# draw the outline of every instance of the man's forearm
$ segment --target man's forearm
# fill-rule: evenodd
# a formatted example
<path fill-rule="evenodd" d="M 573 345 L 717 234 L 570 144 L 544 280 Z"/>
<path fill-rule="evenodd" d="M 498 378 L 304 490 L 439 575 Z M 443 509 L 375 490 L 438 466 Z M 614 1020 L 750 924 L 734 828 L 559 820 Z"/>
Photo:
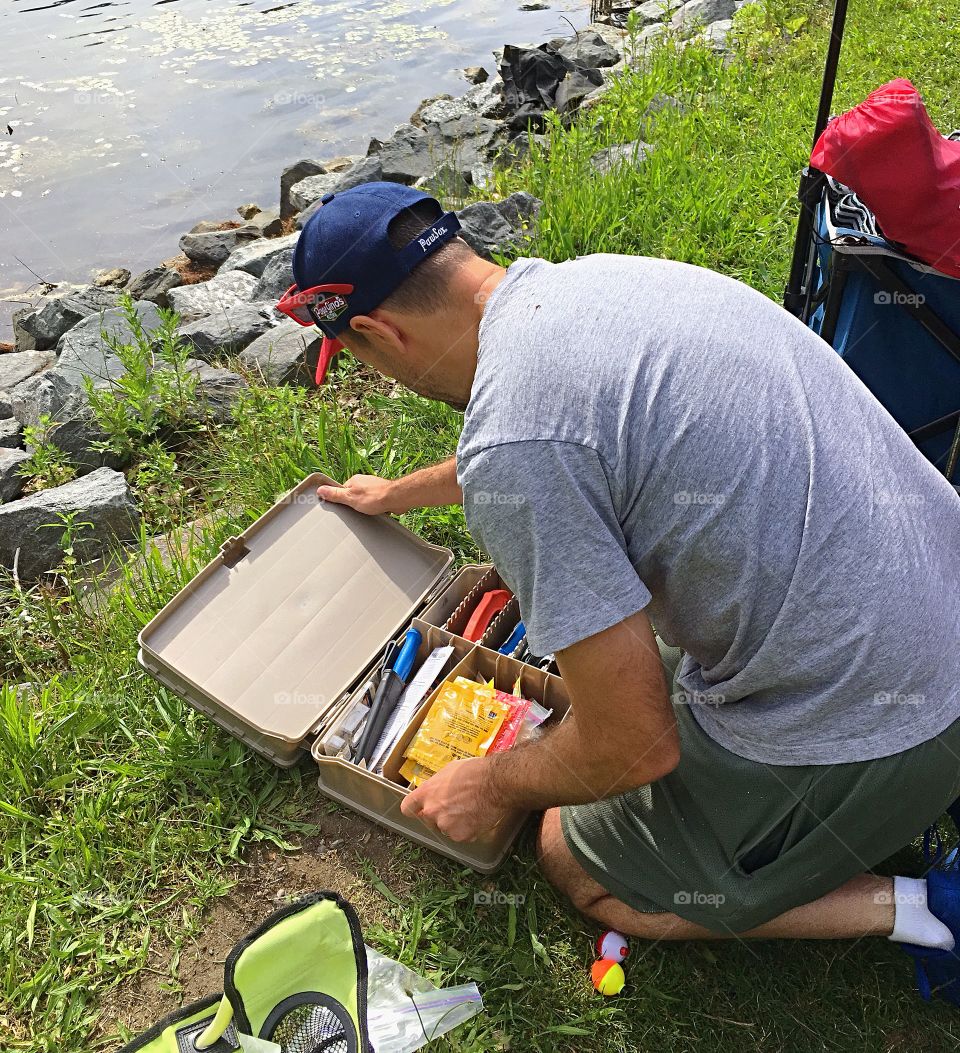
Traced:
<path fill-rule="evenodd" d="M 624 743 L 605 739 L 601 728 L 585 734 L 572 716 L 536 742 L 490 757 L 489 777 L 491 791 L 502 807 L 512 809 L 539 810 L 566 804 L 581 804 L 617 795 L 661 778 L 674 768 L 676 763 L 674 741 L 666 733 L 662 744 L 655 741 L 631 744 L 625 750 Z"/>
<path fill-rule="evenodd" d="M 396 511 L 405 512 L 415 508 L 458 504 L 462 503 L 462 492 L 457 481 L 455 457 L 414 472 L 390 482 L 390 502 Z"/>

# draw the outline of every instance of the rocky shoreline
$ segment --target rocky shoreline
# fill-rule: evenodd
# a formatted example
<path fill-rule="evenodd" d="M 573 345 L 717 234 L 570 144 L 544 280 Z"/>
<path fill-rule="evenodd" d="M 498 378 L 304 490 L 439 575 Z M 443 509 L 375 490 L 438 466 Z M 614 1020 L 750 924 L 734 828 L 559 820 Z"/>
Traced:
<path fill-rule="evenodd" d="M 248 382 L 242 374 L 211 363 L 233 355 L 243 370 L 272 384 L 309 384 L 320 346 L 316 335 L 281 316 L 273 306 L 292 281 L 291 260 L 298 232 L 325 195 L 383 178 L 422 188 L 445 199 L 461 200 L 490 184 L 496 166 L 515 164 L 539 140 L 551 111 L 568 123 L 592 108 L 624 69 L 641 63 L 651 42 L 670 31 L 724 50 L 735 10 L 751 0 L 650 0 L 615 5 L 605 21 L 531 49 L 508 45 L 495 53 L 495 73 L 476 66 L 463 72 L 472 85 L 461 97 L 428 97 L 386 141 L 371 140 L 365 156 L 301 160 L 283 169 L 276 208 L 240 205 L 237 220 L 200 223 L 180 238 L 180 255 L 134 277 L 122 267 L 98 273 L 91 284 L 44 286 L 35 304 L 14 314 L 14 345 L 0 354 L 0 563 L 27 582 L 57 567 L 62 557 L 58 531 L 44 528 L 74 514 L 87 525 L 77 553 L 84 559 L 97 558 L 115 541 L 134 537 L 140 523 L 136 501 L 116 457 L 100 449 L 103 439 L 88 400 L 88 388 L 109 389 L 123 374 L 124 366 L 102 335 L 124 343 L 133 337 L 130 320 L 119 304 L 123 294 L 135 301 L 136 323 L 149 338 L 161 328 L 160 308 L 173 308 L 181 318 L 177 334 L 191 350 L 186 366 L 196 377 L 198 399 L 215 421 L 229 421 L 232 405 Z M 540 202 L 529 194 L 517 193 L 502 201 L 478 201 L 458 210 L 464 237 L 481 256 L 521 252 L 535 231 Z M 77 479 L 24 496 L 23 466 L 31 459 L 23 431 L 49 422 L 45 438 L 77 467 Z M 622 164 L 641 165 L 655 145 L 637 140 L 600 150 L 590 161 L 598 173 Z M 615 25 L 629 15 L 635 27 L 629 36 Z M 664 97 L 654 108 L 677 103 Z"/>

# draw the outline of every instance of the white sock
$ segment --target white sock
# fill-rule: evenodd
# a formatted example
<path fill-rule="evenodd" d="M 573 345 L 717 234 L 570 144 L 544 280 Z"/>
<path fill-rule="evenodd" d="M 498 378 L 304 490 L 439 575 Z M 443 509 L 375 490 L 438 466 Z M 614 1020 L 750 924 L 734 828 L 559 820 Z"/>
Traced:
<path fill-rule="evenodd" d="M 953 950 L 955 942 L 951 930 L 931 913 L 927 905 L 927 884 L 925 879 L 896 876 L 893 880 L 895 913 L 894 926 L 889 940 L 945 950 Z"/>

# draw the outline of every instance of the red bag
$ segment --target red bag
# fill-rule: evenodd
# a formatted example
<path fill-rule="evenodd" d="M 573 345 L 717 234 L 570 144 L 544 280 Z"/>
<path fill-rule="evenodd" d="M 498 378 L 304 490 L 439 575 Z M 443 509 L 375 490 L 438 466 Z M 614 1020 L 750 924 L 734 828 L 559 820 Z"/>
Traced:
<path fill-rule="evenodd" d="M 960 277 L 960 142 L 946 139 L 933 124 L 916 89 L 908 79 L 898 78 L 873 91 L 862 103 L 830 122 L 818 140 L 811 155 L 811 165 L 851 188 L 873 212 L 884 235 L 920 260 L 953 277 Z"/>

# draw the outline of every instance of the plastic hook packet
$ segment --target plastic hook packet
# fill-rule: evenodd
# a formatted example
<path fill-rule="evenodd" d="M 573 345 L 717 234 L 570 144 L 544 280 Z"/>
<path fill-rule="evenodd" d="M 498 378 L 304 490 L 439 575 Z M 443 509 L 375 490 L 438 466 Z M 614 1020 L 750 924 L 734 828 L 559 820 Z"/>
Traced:
<path fill-rule="evenodd" d="M 402 964 L 381 954 L 366 946 L 368 969 L 368 1027 L 370 1040 L 376 1053 L 413 1053 L 483 1010 L 482 998 L 476 983 L 470 983 L 439 989 L 428 980 Z"/>

